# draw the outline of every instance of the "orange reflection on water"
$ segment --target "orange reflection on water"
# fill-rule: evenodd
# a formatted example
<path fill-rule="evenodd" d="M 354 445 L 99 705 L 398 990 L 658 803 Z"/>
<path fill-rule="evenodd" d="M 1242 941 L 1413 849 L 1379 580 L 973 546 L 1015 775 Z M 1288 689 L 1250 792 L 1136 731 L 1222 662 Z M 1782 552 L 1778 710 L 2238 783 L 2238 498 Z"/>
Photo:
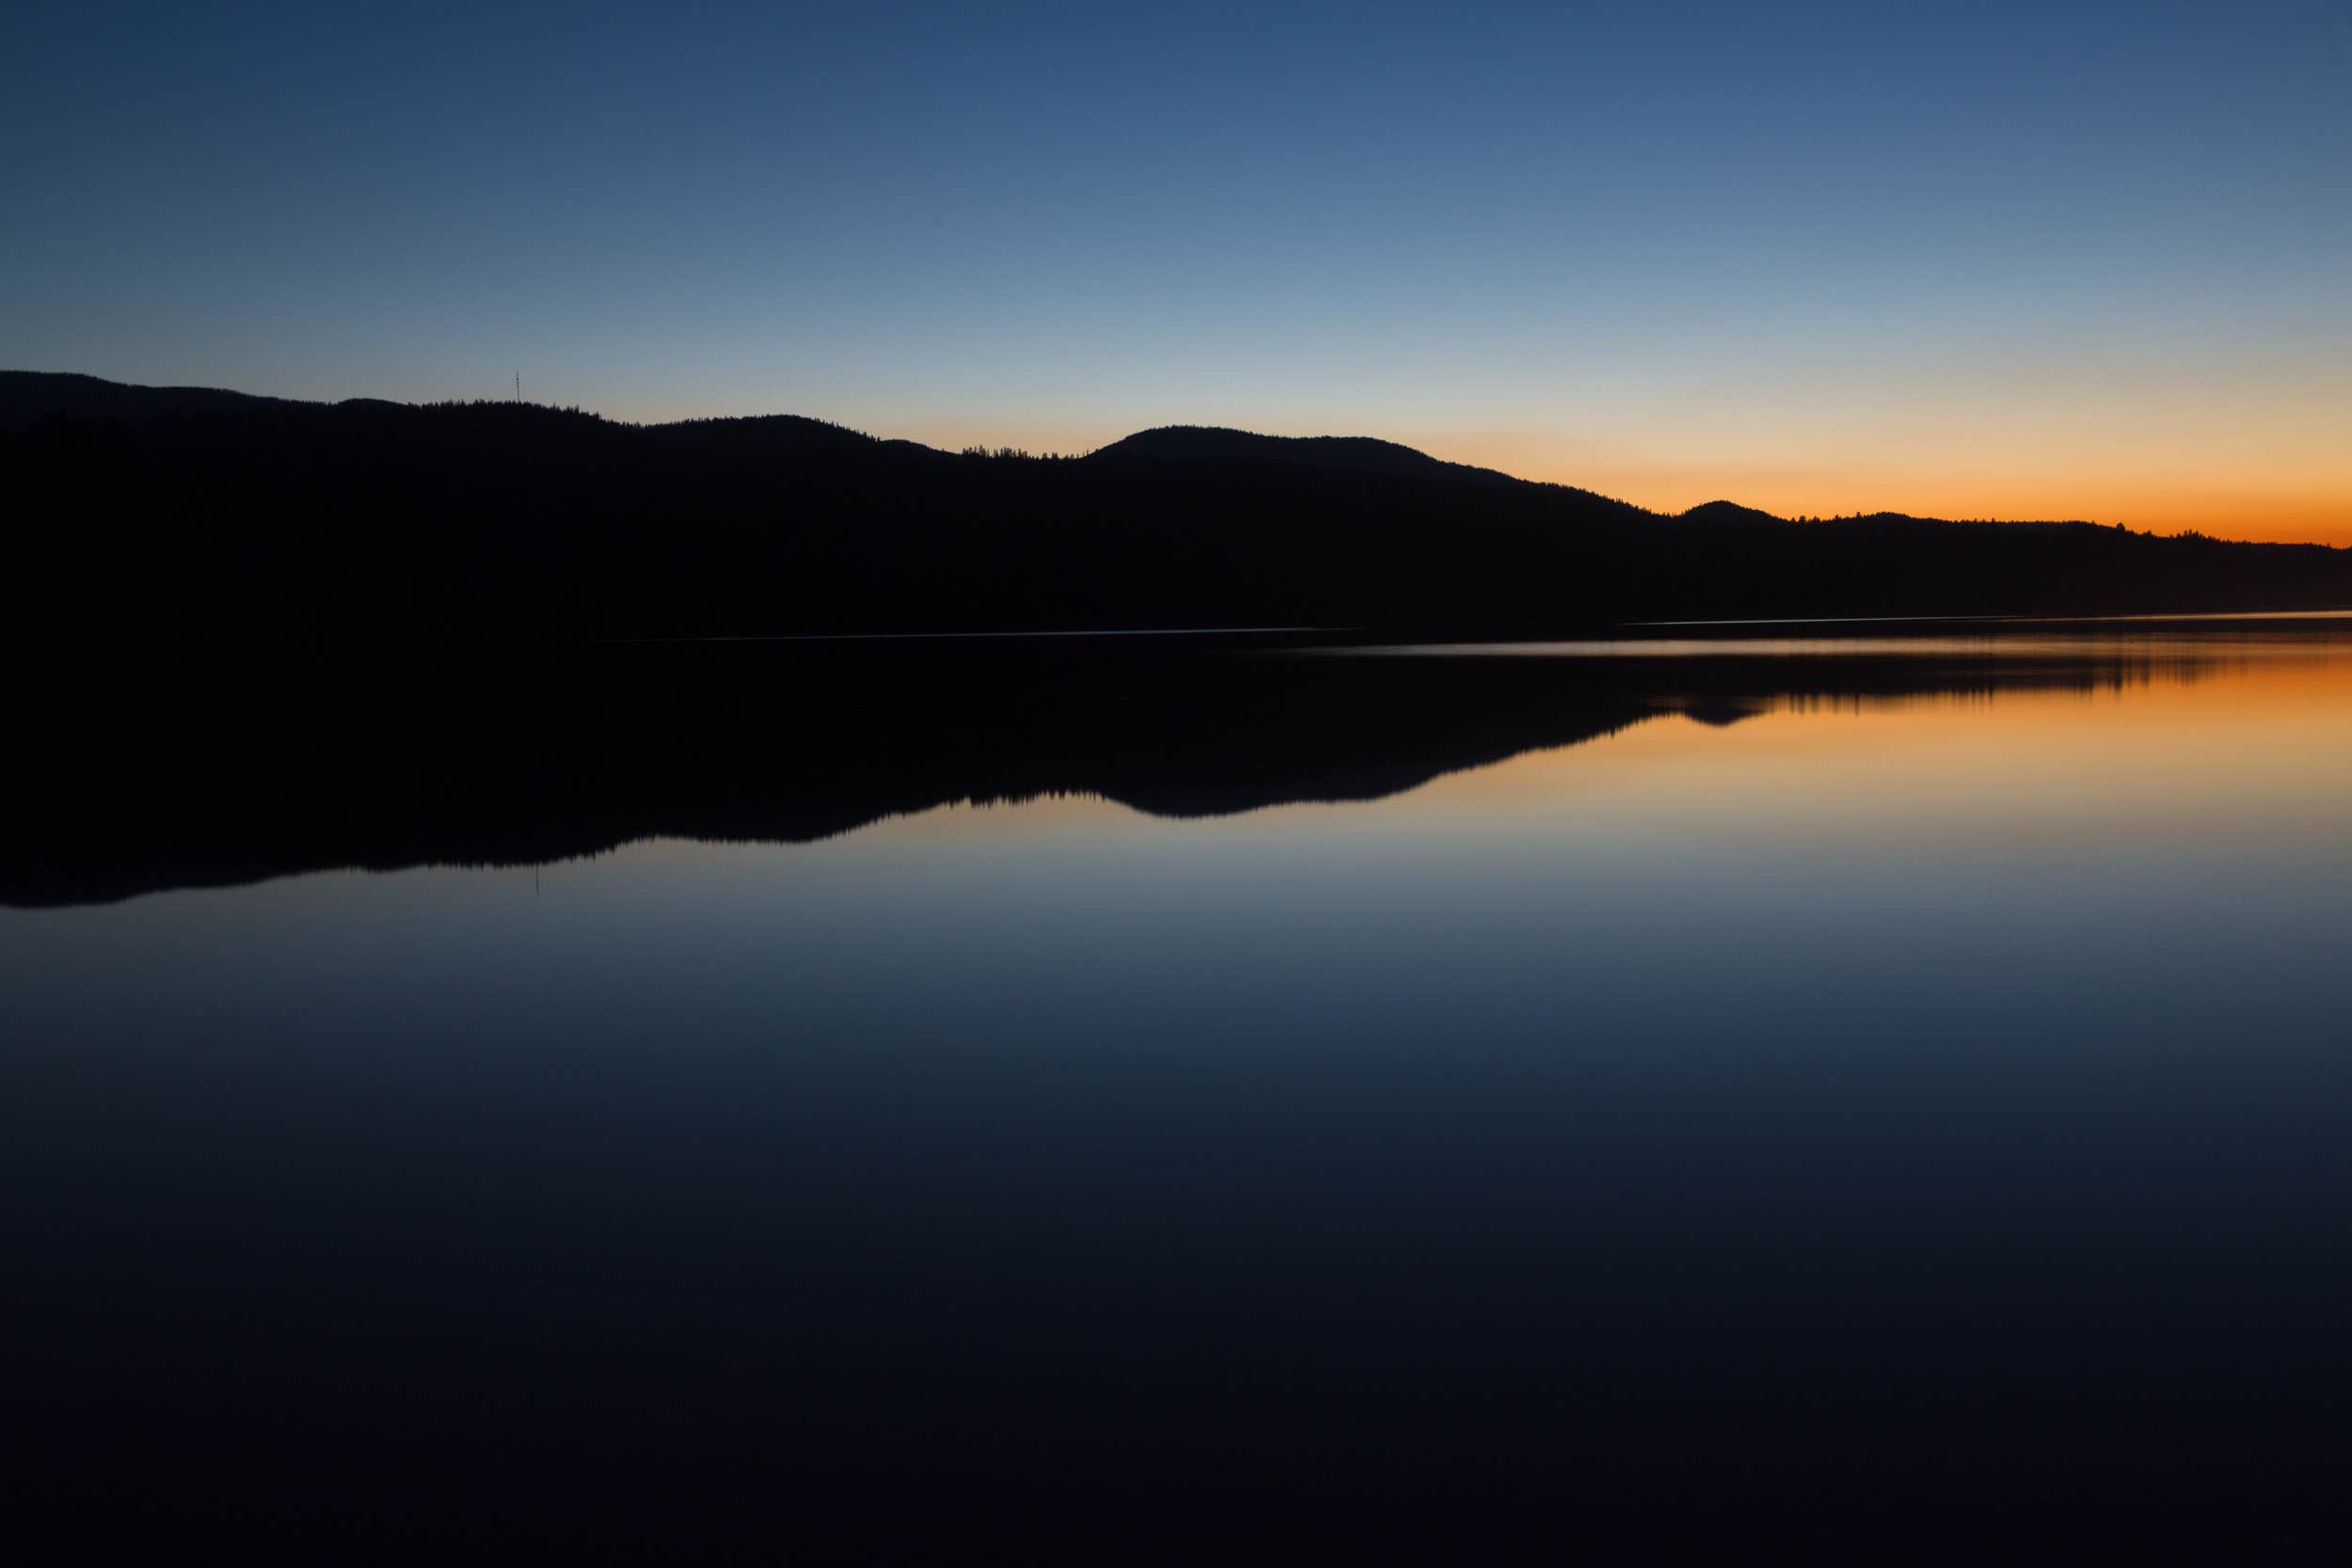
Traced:
<path fill-rule="evenodd" d="M 1698 722 L 1661 698 L 1658 718 L 1585 745 L 1538 752 L 1434 781 L 1413 803 L 1418 810 L 1472 820 L 1580 811 L 1624 830 L 1670 825 L 1677 831 L 1772 832 L 1826 839 L 1895 820 L 2007 839 L 2090 832 L 2110 840 L 2227 812 L 2292 832 L 2344 819 L 2352 776 L 2352 643 L 2279 647 L 2256 642 L 2186 650 L 2164 645 L 2080 689 L 1962 689 L 1890 697 L 1774 696 L 1730 721 Z"/>

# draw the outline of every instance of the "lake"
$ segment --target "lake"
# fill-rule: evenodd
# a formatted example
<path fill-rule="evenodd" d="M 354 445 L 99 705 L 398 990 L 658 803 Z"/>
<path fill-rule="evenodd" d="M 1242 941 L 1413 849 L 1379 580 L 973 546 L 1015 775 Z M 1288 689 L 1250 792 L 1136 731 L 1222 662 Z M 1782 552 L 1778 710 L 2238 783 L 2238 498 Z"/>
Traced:
<path fill-rule="evenodd" d="M 121 1533 L 398 1557 L 1005 1559 L 1085 1541 L 1110 1558 L 1406 1547 L 1434 1556 L 1571 1544 L 1632 1558 L 1693 1536 L 1745 1544 L 1857 1532 L 1910 1560 L 2162 1539 L 2314 1549 L 2332 1536 L 2352 1422 L 2352 618 L 1991 626 L 1684 628 L 1582 644 L 1112 653 L 684 651 L 425 701 L 360 684 L 296 704 L 193 682 L 135 724 L 66 714 L 0 863 L 0 1166 L 12 1422 L 40 1450 L 7 1483 L 18 1514 L 103 1546 Z"/>

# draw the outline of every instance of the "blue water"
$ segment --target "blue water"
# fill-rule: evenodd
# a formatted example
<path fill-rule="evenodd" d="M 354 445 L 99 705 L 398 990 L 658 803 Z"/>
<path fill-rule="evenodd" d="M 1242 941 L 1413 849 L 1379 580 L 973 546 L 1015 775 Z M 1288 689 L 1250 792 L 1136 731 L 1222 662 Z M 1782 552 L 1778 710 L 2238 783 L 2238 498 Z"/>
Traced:
<path fill-rule="evenodd" d="M 1985 1527 L 1989 1497 L 2089 1497 L 2068 1541 L 2196 1498 L 2218 1537 L 2310 1544 L 2344 1447 L 2352 1313 L 2352 645 L 2249 645 L 2205 630 L 2194 653 L 2118 685 L 1762 705 L 1728 724 L 1672 713 L 1372 800 L 1168 819 L 1084 797 L 943 807 L 809 844 L 650 842 L 540 867 L 325 873 L 0 915 L 0 1213 L 9 1243 L 10 1372 L 46 1456 L 14 1484 L 42 1518 L 423 1552 L 882 1553 L 918 1541 L 1016 1557 L 1087 1522 L 1132 1556 L 1279 1514 L 1285 1540 L 1648 1539 L 1724 1507 L 1802 1534 L 1884 1495 L 1897 1549 L 1931 1556 L 1946 1506 Z"/>

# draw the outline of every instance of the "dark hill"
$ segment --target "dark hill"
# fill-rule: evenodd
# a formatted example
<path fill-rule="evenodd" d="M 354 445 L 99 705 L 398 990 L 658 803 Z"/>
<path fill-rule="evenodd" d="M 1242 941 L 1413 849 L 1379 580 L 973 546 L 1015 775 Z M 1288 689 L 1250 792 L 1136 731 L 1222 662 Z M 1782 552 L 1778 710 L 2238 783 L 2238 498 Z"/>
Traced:
<path fill-rule="evenodd" d="M 19 429 L 47 415 L 60 413 L 87 419 L 146 420 L 175 413 L 239 411 L 285 403 L 280 400 L 216 388 L 181 387 L 155 388 L 116 383 L 80 373 L 0 371 L 0 429 Z"/>
<path fill-rule="evenodd" d="M 785 415 L 633 427 L 583 412 L 507 402 L 404 405 L 365 399 L 329 404 L 12 372 L 0 377 L 0 476 L 15 523 L 0 601 L 11 635 L 44 641 L 91 635 L 191 642 L 636 637 L 1228 626 L 1346 626 L 1425 634 L 1522 635 L 1634 620 L 1942 614 L 2070 614 L 2352 606 L 2352 551 L 2142 535 L 2084 523 L 1982 524 L 1884 516 L 1801 523 L 1719 502 L 1671 519 L 1591 493 L 1445 463 L 1387 441 L 1288 438 L 1183 427 L 1145 432 L 1081 459 L 946 452 Z"/>
<path fill-rule="evenodd" d="M 1724 499 L 1718 499 L 1695 505 L 1678 515 L 1682 522 L 1713 526 L 1752 526 L 1778 521 L 1772 515 Z"/>
<path fill-rule="evenodd" d="M 831 422 L 800 416 L 771 415 L 692 420 L 644 428 L 642 439 L 672 448 L 709 452 L 733 451 L 778 457 L 869 454 L 885 445 L 914 448 L 914 443 L 883 443 L 867 435 Z"/>
<path fill-rule="evenodd" d="M 1171 426 L 1139 432 L 1089 453 L 1086 461 L 1098 464 L 1153 462 L 1277 464 L 1358 473 L 1440 477 L 1515 484 L 1526 483 L 1496 471 L 1446 462 L 1400 444 L 1370 437 L 1280 437 L 1215 427 Z"/>

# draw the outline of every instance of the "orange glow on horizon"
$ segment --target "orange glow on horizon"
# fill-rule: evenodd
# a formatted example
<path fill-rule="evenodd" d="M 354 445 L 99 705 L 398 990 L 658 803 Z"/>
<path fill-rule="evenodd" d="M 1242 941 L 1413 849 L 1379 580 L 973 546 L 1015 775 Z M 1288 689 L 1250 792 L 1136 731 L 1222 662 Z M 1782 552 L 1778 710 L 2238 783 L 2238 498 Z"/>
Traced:
<path fill-rule="evenodd" d="M 1670 515 L 1721 499 L 1788 517 L 1884 513 L 1963 519 L 2085 520 L 2165 535 L 2192 531 L 2224 539 L 2352 546 L 2352 464 L 2318 462 L 2294 453 L 2265 469 L 2241 473 L 2203 471 L 2175 478 L 2137 467 L 2110 449 L 2100 463 L 2071 468 L 2048 459 L 2006 469 L 1982 459 L 1963 468 L 1911 461 L 1696 460 L 1629 455 L 1603 443 L 1568 443 L 1542 433 L 1455 429 L 1422 434 L 1340 420 L 1328 430 L 1298 422 L 1240 418 L 1164 421 L 1222 424 L 1274 435 L 1362 434 L 1399 442 L 1442 459 L 1596 492 Z M 950 451 L 973 444 L 1069 453 L 1088 452 L 1131 433 L 1059 425 L 1011 427 L 957 420 L 874 434 L 901 435 Z"/>
<path fill-rule="evenodd" d="M 2140 482 L 2044 483 L 1947 481 L 1795 483 L 1760 476 L 1753 483 L 1714 487 L 1687 479 L 1642 476 L 1618 484 L 1552 473 L 1527 473 L 1523 477 L 1576 484 L 1672 515 L 1710 499 L 1728 499 L 1788 517 L 1890 512 L 1934 517 L 2016 520 L 2085 520 L 2161 534 L 2193 531 L 2232 540 L 2352 546 L 2352 497 L 2270 492 L 2252 485 L 2238 490 L 2155 486 Z"/>
<path fill-rule="evenodd" d="M 1726 499 L 1788 517 L 1890 512 L 1934 517 L 2016 520 L 2085 520 L 2164 535 L 2192 531 L 2225 539 L 2352 546 L 2352 468 L 2340 475 L 2294 471 L 2236 479 L 2162 479 L 2105 469 L 2071 473 L 1928 472 L 1892 464 L 1857 464 L 1846 468 L 1797 464 L 1688 464 L 1598 460 L 1565 462 L 1530 441 L 1470 436 L 1430 446 L 1433 454 L 1539 481 L 1573 485 L 1672 515 L 1708 501 Z"/>
<path fill-rule="evenodd" d="M 1888 513 L 1957 519 L 2084 520 L 2164 535 L 2194 531 L 2221 539 L 2352 546 L 2352 450 L 2340 439 L 2342 399 L 2331 388 L 2297 388 L 2295 395 L 2183 413 L 2169 392 L 2129 406 L 2100 408 L 2018 400 L 1908 404 L 1893 390 L 1883 420 L 1845 407 L 1776 411 L 1720 402 L 1682 411 L 1525 417 L 1500 404 L 1436 421 L 1392 405 L 1327 408 L 1307 416 L 1271 406 L 1172 405 L 1145 418 L 1108 412 L 1084 422 L 1007 409 L 977 419 L 961 410 L 834 409 L 827 416 L 882 438 L 903 437 L 952 452 L 973 445 L 1078 456 L 1155 425 L 1211 425 L 1280 436 L 1366 436 L 1407 446 L 1439 459 L 1595 492 L 1669 515 L 1720 499 L 1788 517 Z M 621 417 L 655 420 L 790 405 L 791 398 L 751 389 L 724 407 L 634 409 Z"/>

